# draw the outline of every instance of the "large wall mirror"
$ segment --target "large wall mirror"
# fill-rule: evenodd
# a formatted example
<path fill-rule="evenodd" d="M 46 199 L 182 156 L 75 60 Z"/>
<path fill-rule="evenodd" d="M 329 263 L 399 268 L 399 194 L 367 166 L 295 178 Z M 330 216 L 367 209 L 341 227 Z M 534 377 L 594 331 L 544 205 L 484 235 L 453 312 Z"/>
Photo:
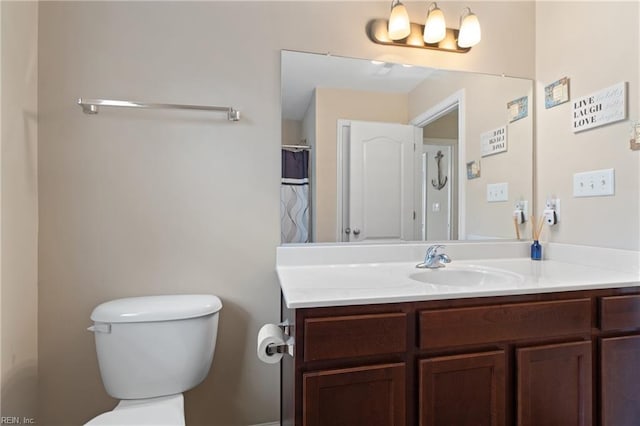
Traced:
<path fill-rule="evenodd" d="M 526 232 L 527 224 L 516 225 L 513 220 L 516 203 L 531 210 L 533 197 L 533 81 L 527 79 L 407 66 L 399 64 L 300 52 L 282 51 L 282 147 L 283 175 L 281 193 L 282 242 L 376 242 L 466 240 L 473 239 L 515 239 L 517 226 L 520 232 Z"/>

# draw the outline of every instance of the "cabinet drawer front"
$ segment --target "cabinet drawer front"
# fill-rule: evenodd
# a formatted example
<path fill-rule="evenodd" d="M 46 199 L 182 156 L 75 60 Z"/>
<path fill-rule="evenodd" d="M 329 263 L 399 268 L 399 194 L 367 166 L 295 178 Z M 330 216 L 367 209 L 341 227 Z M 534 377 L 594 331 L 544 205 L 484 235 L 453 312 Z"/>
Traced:
<path fill-rule="evenodd" d="M 420 311 L 419 318 L 420 348 L 425 349 L 498 342 L 514 340 L 549 337 L 591 333 L 591 303 L 589 298 L 560 301 L 521 303 L 478 307 Z"/>
<path fill-rule="evenodd" d="M 356 315 L 316 318 L 309 318 L 304 320 L 304 361 L 312 361 L 405 352 L 407 348 L 407 315 L 403 313 L 386 313 L 384 314 Z"/>
<path fill-rule="evenodd" d="M 600 326 L 603 331 L 614 330 L 631 329 L 640 328 L 640 295 L 626 295 L 622 296 L 603 297 L 600 302 Z"/>

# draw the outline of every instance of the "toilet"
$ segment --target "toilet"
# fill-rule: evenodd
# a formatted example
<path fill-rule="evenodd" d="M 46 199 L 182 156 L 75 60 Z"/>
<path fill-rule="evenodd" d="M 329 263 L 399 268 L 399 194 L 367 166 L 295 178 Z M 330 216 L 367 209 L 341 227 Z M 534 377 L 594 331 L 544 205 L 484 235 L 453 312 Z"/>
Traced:
<path fill-rule="evenodd" d="M 213 295 L 164 295 L 160 296 L 135 297 L 113 300 L 99 305 L 92 311 L 91 320 L 95 323 L 87 329 L 94 333 L 99 369 L 106 392 L 120 401 L 115 408 L 92 419 L 86 425 L 92 426 L 185 425 L 184 414 L 183 392 L 193 388 L 202 382 L 208 374 L 212 361 L 216 342 L 219 312 L 223 306 L 220 299 Z"/>

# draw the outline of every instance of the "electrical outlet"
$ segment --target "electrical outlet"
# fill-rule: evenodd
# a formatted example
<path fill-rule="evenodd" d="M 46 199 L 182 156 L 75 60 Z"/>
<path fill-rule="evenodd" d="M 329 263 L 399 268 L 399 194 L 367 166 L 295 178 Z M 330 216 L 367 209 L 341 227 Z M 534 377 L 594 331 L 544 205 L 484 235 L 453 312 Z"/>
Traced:
<path fill-rule="evenodd" d="M 508 201 L 508 183 L 498 183 L 494 184 L 487 184 L 487 202 L 501 202 Z"/>
<path fill-rule="evenodd" d="M 601 170 L 591 171 L 573 174 L 573 197 L 590 197 L 614 195 L 614 169 L 605 169 Z"/>
<path fill-rule="evenodd" d="M 546 199 L 543 211 L 542 213 L 543 217 L 542 218 L 546 224 L 551 226 L 555 225 L 559 222 L 560 214 L 560 198 L 550 198 L 550 197 Z"/>
<path fill-rule="evenodd" d="M 526 213 L 528 213 L 528 201 L 526 200 L 520 200 L 515 202 L 515 208 L 521 210 Z"/>
<path fill-rule="evenodd" d="M 524 213 L 524 219 L 525 223 L 528 220 L 529 216 L 528 201 L 526 200 L 519 200 L 521 201 L 517 201 L 515 205 L 515 209 L 520 210 Z"/>
<path fill-rule="evenodd" d="M 557 216 L 559 219 L 560 213 L 560 199 L 558 198 L 547 198 L 546 202 L 545 203 L 545 209 L 551 209 L 555 210 Z"/>

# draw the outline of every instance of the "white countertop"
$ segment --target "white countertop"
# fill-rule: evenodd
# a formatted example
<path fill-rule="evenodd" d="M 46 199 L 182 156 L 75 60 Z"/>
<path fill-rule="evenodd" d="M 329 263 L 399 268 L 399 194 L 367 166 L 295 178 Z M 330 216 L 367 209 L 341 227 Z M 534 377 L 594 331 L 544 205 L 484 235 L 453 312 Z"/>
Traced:
<path fill-rule="evenodd" d="M 528 257 L 506 258 L 490 258 L 492 253 L 504 253 L 504 245 L 493 252 L 488 244 L 462 247 L 451 244 L 446 249 L 454 261 L 448 267 L 455 268 L 479 267 L 489 269 L 494 268 L 518 274 L 518 279 L 514 282 L 490 281 L 475 285 L 436 285 L 411 279 L 410 275 L 423 271 L 414 267 L 420 260 L 393 262 L 362 262 L 368 258 L 356 249 L 351 249 L 358 256 L 359 263 L 347 263 L 350 257 L 341 252 L 345 261 L 338 263 L 322 263 L 317 260 L 300 258 L 300 253 L 294 251 L 295 261 L 290 261 L 289 253 L 279 256 L 277 271 L 287 308 L 295 308 L 373 304 L 415 301 L 541 293 L 634 286 L 640 286 L 640 274 L 637 269 L 638 253 L 606 249 L 602 252 L 597 252 L 599 261 L 591 262 L 598 266 L 575 263 L 577 257 L 573 253 L 584 254 L 585 248 L 558 245 L 552 249 L 559 260 L 551 259 L 532 261 Z M 528 246 L 512 242 L 511 252 L 521 256 Z M 469 258 L 479 250 L 487 255 L 480 259 Z M 325 250 L 324 257 L 334 261 L 331 250 Z M 452 253 L 456 254 L 466 259 L 456 260 Z M 614 261 L 608 262 L 606 257 L 611 255 Z"/>

